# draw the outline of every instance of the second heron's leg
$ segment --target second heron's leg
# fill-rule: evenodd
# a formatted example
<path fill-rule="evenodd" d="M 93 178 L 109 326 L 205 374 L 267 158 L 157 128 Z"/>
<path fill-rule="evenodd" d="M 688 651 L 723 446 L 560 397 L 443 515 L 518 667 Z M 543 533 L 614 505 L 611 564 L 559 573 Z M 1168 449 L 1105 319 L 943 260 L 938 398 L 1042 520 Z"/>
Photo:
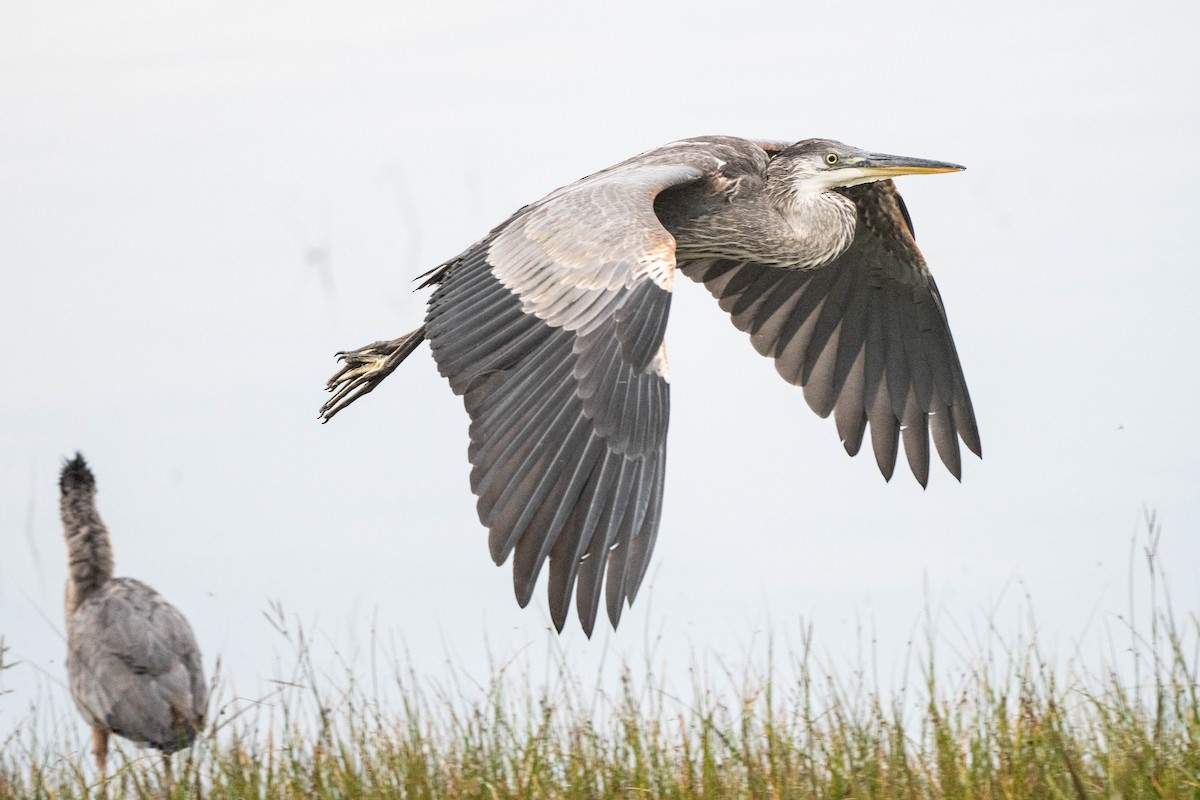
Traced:
<path fill-rule="evenodd" d="M 101 726 L 94 726 L 92 733 L 93 752 L 98 767 L 101 796 L 105 796 L 106 791 L 108 742 L 109 734 L 108 729 Z"/>

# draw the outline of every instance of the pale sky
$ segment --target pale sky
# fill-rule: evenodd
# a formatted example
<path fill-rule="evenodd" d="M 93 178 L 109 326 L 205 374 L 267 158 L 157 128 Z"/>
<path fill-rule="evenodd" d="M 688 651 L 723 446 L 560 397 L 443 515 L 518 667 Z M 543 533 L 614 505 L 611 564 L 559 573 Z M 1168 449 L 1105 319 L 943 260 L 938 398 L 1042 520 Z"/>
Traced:
<path fill-rule="evenodd" d="M 855 661 L 861 626 L 874 629 L 886 671 L 931 606 L 950 640 L 992 618 L 1000 635 L 1014 635 L 1028 595 L 1043 636 L 1067 653 L 1102 632 L 1128 610 L 1131 543 L 1146 509 L 1158 510 L 1177 615 L 1200 611 L 1199 276 L 1194 246 L 1200 172 L 1200 7 L 1193 3 L 602 3 L 122 3 L 66 6 L 0 3 L 0 375 L 0 634 L 20 665 L 0 676 L 0 733 L 21 722 L 38 690 L 52 693 L 69 723 L 81 725 L 65 697 L 61 597 L 66 558 L 56 509 L 61 458 L 80 449 L 97 472 L 100 509 L 114 537 L 118 573 L 149 581 L 191 619 L 210 671 L 216 657 L 244 695 L 277 673 L 278 640 L 261 613 L 275 600 L 333 647 L 363 647 L 371 623 L 408 648 L 417 671 L 436 673 L 448 655 L 471 674 L 487 675 L 487 657 L 547 646 L 544 582 L 525 611 L 512 598 L 510 567 L 493 567 L 467 482 L 467 416 L 423 347 L 376 391 L 324 427 L 316 419 L 336 351 L 399 335 L 419 325 L 425 299 L 411 279 L 466 247 L 520 206 L 585 174 L 679 137 L 716 133 L 768 139 L 831 137 L 872 150 L 965 163 L 965 174 L 900 179 L 922 249 L 938 280 L 980 422 L 984 459 L 965 454 L 961 485 L 935 461 L 926 491 L 899 465 L 890 484 L 881 479 L 869 451 L 848 459 L 830 420 L 819 420 L 698 284 L 678 282 L 668 335 L 673 390 L 664 517 L 646 587 L 614 636 L 603 621 L 589 643 L 572 615 L 560 647 L 585 674 L 617 673 L 620 657 L 638 661 L 650 641 L 667 669 L 684 673 L 692 652 L 737 660 L 762 650 L 767 633 L 791 641 L 811 622 L 816 649 L 837 664 Z"/>

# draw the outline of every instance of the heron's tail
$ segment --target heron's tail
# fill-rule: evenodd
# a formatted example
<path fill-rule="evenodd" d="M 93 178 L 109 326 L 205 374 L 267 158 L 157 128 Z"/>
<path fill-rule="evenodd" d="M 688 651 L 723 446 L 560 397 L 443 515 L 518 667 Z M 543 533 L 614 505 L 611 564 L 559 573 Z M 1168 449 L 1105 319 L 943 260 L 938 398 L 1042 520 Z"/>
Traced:
<path fill-rule="evenodd" d="M 82 455 L 78 454 L 64 465 L 60 477 L 60 509 L 68 555 L 68 590 L 67 597 L 68 613 L 112 578 L 114 563 L 108 532 L 98 513 L 95 500 L 96 488 L 95 479 Z"/>

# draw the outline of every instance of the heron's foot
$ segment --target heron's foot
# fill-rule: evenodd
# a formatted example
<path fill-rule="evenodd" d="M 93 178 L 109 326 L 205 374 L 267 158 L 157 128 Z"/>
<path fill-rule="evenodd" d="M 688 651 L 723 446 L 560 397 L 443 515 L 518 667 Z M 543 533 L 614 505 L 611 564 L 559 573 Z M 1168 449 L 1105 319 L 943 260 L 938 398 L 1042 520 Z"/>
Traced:
<path fill-rule="evenodd" d="M 357 399 L 370 392 L 398 367 L 401 363 L 424 338 L 424 328 L 400 338 L 388 341 L 379 341 L 355 350 L 336 353 L 339 361 L 343 362 L 341 369 L 327 381 L 326 391 L 334 392 L 332 396 L 321 408 L 319 414 L 323 422 L 327 422 Z"/>

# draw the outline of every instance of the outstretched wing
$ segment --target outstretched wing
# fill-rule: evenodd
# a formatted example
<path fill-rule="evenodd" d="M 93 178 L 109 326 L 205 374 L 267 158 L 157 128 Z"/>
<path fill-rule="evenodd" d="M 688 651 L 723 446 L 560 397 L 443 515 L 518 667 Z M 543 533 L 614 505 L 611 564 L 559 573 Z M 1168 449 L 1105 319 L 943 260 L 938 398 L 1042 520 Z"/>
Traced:
<path fill-rule="evenodd" d="M 750 142 L 725 137 L 678 142 L 644 154 L 564 188 L 520 212 L 430 279 L 439 284 L 430 301 L 425 330 L 440 371 L 463 398 L 471 419 L 469 456 L 479 517 L 488 530 L 491 556 L 500 565 L 513 553 L 514 590 L 522 607 L 529 601 L 543 563 L 550 559 L 549 601 L 553 622 L 561 631 L 575 584 L 580 623 L 591 635 L 605 579 L 607 612 L 615 627 L 625 602 L 632 602 L 645 573 L 658 528 L 664 474 L 669 398 L 663 341 L 675 264 L 675 242 L 653 213 L 653 198 L 664 189 L 716 177 L 743 158 L 766 163 L 766 153 Z"/>
<path fill-rule="evenodd" d="M 959 437 L 976 456 L 982 452 L 974 413 L 939 291 L 915 243 L 908 213 L 890 179 L 839 190 L 857 205 L 856 237 L 845 253 L 825 267 L 806 271 L 787 271 L 751 263 L 709 259 L 680 266 L 685 275 L 704 283 L 739 329 L 748 332 L 757 351 L 774 359 L 778 371 L 787 381 L 803 387 L 807 403 L 823 418 L 833 412 L 837 429 L 849 455 L 857 454 L 868 422 L 876 461 L 886 479 L 892 476 L 901 439 L 911 471 L 923 487 L 928 479 L 930 433 L 943 463 L 956 478 L 962 477 Z"/>

